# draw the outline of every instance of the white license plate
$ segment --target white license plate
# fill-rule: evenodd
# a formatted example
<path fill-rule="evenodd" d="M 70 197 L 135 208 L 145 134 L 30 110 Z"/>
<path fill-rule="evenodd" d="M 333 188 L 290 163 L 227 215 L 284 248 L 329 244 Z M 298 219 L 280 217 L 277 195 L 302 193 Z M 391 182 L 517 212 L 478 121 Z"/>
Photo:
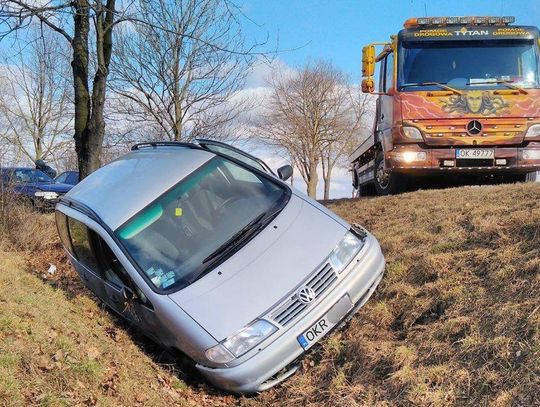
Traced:
<path fill-rule="evenodd" d="M 494 159 L 494 149 L 456 149 L 456 159 Z"/>
<path fill-rule="evenodd" d="M 318 341 L 336 325 L 340 322 L 343 317 L 351 310 L 353 306 L 348 295 L 345 295 L 321 318 L 302 334 L 297 337 L 297 339 L 301 346 L 306 350 Z"/>

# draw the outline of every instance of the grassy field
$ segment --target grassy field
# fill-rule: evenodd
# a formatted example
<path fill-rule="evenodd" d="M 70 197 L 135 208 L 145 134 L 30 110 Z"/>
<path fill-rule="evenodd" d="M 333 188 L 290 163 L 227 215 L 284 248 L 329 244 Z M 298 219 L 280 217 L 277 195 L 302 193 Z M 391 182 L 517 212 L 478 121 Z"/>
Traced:
<path fill-rule="evenodd" d="M 304 359 L 301 371 L 280 387 L 252 398 L 239 398 L 214 390 L 101 308 L 81 285 L 61 254 L 57 241 L 52 237 L 43 241 L 36 256 L 16 250 L 4 239 L 4 251 L 0 253 L 0 405 L 170 405 L 315 406 L 326 405 L 349 406 L 489 406 L 540 405 L 540 183 L 423 191 L 393 197 L 329 202 L 328 206 L 349 221 L 363 224 L 379 239 L 387 260 L 387 272 L 374 297 L 355 317 L 346 329 L 332 335 Z M 53 277 L 46 274 L 50 262 L 59 269 Z M 52 216 L 39 220 L 52 228 Z"/>

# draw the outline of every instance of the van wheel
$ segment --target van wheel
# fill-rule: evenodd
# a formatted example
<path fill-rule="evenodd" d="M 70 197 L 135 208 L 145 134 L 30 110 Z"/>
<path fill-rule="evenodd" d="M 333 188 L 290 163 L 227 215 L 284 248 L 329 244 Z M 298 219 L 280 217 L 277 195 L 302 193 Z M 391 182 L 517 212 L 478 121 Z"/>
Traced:
<path fill-rule="evenodd" d="M 375 161 L 374 170 L 375 188 L 377 195 L 381 196 L 397 194 L 406 190 L 407 178 L 402 174 L 392 173 L 385 170 L 384 165 L 384 154 L 382 151 L 377 154 Z"/>

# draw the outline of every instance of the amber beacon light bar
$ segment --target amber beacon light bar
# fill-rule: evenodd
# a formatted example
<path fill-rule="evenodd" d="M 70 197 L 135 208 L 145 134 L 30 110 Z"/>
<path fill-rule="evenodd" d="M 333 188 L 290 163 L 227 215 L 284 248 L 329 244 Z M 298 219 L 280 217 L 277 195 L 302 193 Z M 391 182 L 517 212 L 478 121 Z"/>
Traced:
<path fill-rule="evenodd" d="M 498 17 L 488 16 L 473 16 L 471 17 L 429 17 L 411 18 L 405 21 L 404 26 L 405 29 L 412 28 L 434 26 L 457 25 L 507 25 L 515 22 L 515 17 L 511 16 Z"/>

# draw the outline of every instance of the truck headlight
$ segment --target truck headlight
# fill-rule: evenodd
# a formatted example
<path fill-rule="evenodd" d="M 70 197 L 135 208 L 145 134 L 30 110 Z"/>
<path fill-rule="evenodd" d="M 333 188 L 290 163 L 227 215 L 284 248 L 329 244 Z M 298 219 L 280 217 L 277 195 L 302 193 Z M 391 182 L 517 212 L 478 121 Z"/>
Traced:
<path fill-rule="evenodd" d="M 540 136 L 540 124 L 535 124 L 529 127 L 525 136 L 525 138 L 534 137 Z"/>
<path fill-rule="evenodd" d="M 404 136 L 411 139 L 418 140 L 422 141 L 423 139 L 422 135 L 419 129 L 415 127 L 409 126 L 403 126 L 402 129 Z"/>
<path fill-rule="evenodd" d="M 36 191 L 33 196 L 40 197 L 47 200 L 56 199 L 58 198 L 58 194 L 56 192 L 44 191 Z"/>
<path fill-rule="evenodd" d="M 269 322 L 265 320 L 257 320 L 252 323 L 213 347 L 206 350 L 205 355 L 211 361 L 222 364 L 229 362 L 235 358 L 240 356 L 247 352 L 277 330 L 277 328 Z"/>
<path fill-rule="evenodd" d="M 357 237 L 351 232 L 347 232 L 347 233 L 334 249 L 330 255 L 329 259 L 335 270 L 339 273 L 347 266 L 358 253 L 365 243 Z"/>
<path fill-rule="evenodd" d="M 395 153 L 395 157 L 394 155 L 395 160 L 406 163 L 411 163 L 415 162 L 424 161 L 427 159 L 427 153 L 425 152 L 419 151 L 421 152 L 413 151 L 402 151 Z"/>

